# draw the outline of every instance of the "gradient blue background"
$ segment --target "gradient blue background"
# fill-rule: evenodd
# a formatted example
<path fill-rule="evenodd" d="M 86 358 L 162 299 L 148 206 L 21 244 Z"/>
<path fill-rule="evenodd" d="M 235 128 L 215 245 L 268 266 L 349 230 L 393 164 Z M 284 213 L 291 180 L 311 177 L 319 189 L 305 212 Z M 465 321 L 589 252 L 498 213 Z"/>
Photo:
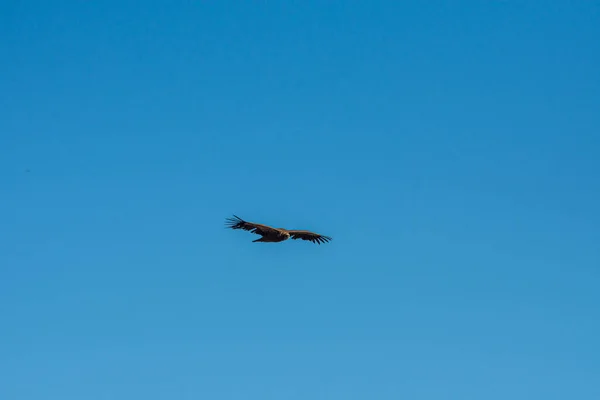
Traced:
<path fill-rule="evenodd" d="M 205 1 L 1 2 L 0 13 L 0 398 L 8 400 L 183 399 L 599 399 L 600 391 L 600 6 L 594 2 L 538 1 L 447 1 L 424 2 L 342 1 L 231 2 Z M 282 227 L 311 229 L 334 237 L 327 246 L 295 241 L 275 245 L 250 243 L 256 235 L 222 228 L 230 214 Z"/>

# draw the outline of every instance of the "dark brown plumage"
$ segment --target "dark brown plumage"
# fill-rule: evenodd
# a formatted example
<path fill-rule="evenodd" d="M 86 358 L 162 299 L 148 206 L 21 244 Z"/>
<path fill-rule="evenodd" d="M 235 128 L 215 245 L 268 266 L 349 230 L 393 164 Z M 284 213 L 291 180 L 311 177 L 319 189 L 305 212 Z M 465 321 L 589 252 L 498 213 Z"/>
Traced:
<path fill-rule="evenodd" d="M 234 218 L 227 218 L 226 221 L 227 227 L 233 229 L 242 229 L 262 236 L 260 238 L 253 241 L 254 242 L 281 242 L 290 239 L 290 238 L 295 240 L 300 239 L 319 244 L 329 242 L 333 238 L 305 230 L 290 230 L 282 228 L 275 228 L 262 224 L 245 221 L 234 215 Z"/>

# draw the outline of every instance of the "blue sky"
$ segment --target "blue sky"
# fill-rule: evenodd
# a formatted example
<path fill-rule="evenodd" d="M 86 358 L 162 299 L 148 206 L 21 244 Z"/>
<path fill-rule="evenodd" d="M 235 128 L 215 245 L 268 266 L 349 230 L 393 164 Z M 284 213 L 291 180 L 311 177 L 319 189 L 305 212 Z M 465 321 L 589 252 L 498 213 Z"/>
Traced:
<path fill-rule="evenodd" d="M 600 6 L 592 2 L 342 1 L 244 2 L 130 1 L 78 2 L 5 1 L 0 7 L 0 398 L 13 400 L 178 399 L 596 399 L 600 397 L 600 212 Z M 248 220 L 290 228 L 306 228 L 334 237 L 331 243 L 319 246 L 295 240 L 274 245 L 251 243 L 252 233 L 224 229 L 224 219 L 234 213 Z"/>

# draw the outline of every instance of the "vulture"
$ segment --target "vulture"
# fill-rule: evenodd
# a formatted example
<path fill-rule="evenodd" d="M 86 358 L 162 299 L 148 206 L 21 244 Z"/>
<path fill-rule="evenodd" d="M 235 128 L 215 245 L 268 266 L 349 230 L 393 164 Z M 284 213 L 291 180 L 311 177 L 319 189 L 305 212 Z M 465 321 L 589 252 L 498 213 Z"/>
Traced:
<path fill-rule="evenodd" d="M 251 241 L 254 242 L 281 242 L 290 239 L 290 238 L 295 240 L 300 239 L 309 241 L 313 243 L 320 244 L 325 242 L 329 242 L 333 238 L 305 230 L 290 230 L 282 228 L 275 228 L 265 225 L 246 221 L 234 215 L 234 218 L 226 218 L 226 228 L 237 229 L 242 229 L 262 236 L 258 239 Z"/>

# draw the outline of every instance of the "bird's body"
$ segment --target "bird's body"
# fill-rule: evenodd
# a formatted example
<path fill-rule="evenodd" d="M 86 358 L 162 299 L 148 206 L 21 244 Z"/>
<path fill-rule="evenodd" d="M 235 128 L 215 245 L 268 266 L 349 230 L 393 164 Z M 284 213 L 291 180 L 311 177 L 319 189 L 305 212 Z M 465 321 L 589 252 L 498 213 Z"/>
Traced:
<path fill-rule="evenodd" d="M 257 239 L 252 242 L 281 242 L 290 239 L 298 239 L 307 240 L 319 244 L 330 241 L 333 238 L 312 232 L 303 230 L 290 230 L 283 228 L 274 228 L 266 225 L 244 221 L 240 218 L 234 215 L 234 218 L 227 218 L 228 227 L 232 229 L 242 229 L 262 236 L 258 239 Z"/>
<path fill-rule="evenodd" d="M 253 241 L 254 242 L 281 242 L 289 239 L 290 238 L 290 234 L 289 233 L 282 230 L 282 228 L 276 228 L 278 232 L 273 234 L 268 234 L 264 236 L 260 236 L 262 237 Z"/>

